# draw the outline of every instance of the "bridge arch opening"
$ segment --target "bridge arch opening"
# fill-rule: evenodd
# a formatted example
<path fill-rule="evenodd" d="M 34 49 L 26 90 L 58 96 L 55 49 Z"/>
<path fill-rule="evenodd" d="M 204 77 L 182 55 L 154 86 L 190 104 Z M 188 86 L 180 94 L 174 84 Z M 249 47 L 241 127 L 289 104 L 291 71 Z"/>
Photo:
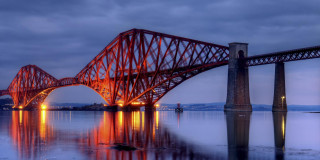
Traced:
<path fill-rule="evenodd" d="M 227 86 L 227 74 L 228 66 L 220 66 L 200 73 L 184 81 L 169 91 L 162 97 L 160 99 L 157 103 L 164 104 L 175 104 L 177 103 L 188 104 L 197 103 L 195 104 L 206 103 L 215 103 L 220 104 L 220 103 L 224 105 L 226 100 Z"/>
<path fill-rule="evenodd" d="M 44 100 L 44 104 L 51 106 L 58 105 L 66 105 L 68 104 L 73 105 L 77 107 L 78 106 L 90 105 L 95 103 L 98 104 L 106 104 L 106 102 L 102 96 L 97 92 L 91 88 L 87 86 L 83 85 L 79 85 L 77 86 L 69 86 L 57 88 L 50 93 Z"/>

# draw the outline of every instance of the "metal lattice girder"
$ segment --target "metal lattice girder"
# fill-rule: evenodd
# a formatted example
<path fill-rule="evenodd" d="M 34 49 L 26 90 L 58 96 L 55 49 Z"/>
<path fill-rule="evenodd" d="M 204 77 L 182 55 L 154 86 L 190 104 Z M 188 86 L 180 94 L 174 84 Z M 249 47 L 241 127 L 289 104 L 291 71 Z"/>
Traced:
<path fill-rule="evenodd" d="M 20 106 L 24 107 L 29 106 L 39 106 L 50 93 L 55 89 L 59 87 L 78 85 L 84 85 L 94 90 L 103 97 L 106 102 L 110 105 L 129 105 L 134 102 L 138 101 L 144 104 L 154 104 L 169 91 L 186 80 L 206 70 L 227 64 L 229 58 L 228 47 L 185 38 L 145 30 L 133 29 L 128 31 L 121 33 L 108 45 L 83 69 L 74 77 L 69 77 L 58 80 L 35 65 L 30 65 L 22 67 L 8 88 L 8 90 L 1 91 L 1 94 L 10 94 L 14 100 L 15 107 Z"/>
<path fill-rule="evenodd" d="M 37 105 L 41 104 L 48 95 L 55 89 L 59 87 L 78 85 L 84 85 L 94 90 L 103 97 L 106 102 L 110 105 L 129 105 L 136 102 L 141 102 L 144 104 L 154 104 L 169 91 L 186 80 L 200 73 L 216 67 L 228 64 L 229 56 L 229 52 L 228 47 L 166 34 L 139 29 L 134 29 L 121 33 L 110 43 L 86 66 L 74 77 L 69 77 L 58 80 L 35 65 L 30 65 L 22 67 L 10 85 L 7 90 L 0 90 L 0 96 L 9 94 L 12 96 L 15 106 L 20 106 Z M 299 49 L 255 56 L 246 58 L 247 65 L 251 66 L 315 58 L 320 58 L 320 46 Z"/>
<path fill-rule="evenodd" d="M 0 96 L 9 95 L 10 94 L 8 90 L 0 90 Z"/>
<path fill-rule="evenodd" d="M 280 62 L 284 62 L 300 60 L 316 58 L 320 58 L 320 46 L 316 46 L 312 47 L 304 48 L 299 49 L 284 51 L 266 54 L 253 56 L 246 58 L 247 64 L 249 66 L 254 66 L 259 65 L 270 64 Z"/>
<path fill-rule="evenodd" d="M 106 102 L 110 105 L 129 105 L 136 102 L 153 105 L 169 91 L 186 80 L 200 73 L 216 67 L 228 64 L 229 56 L 229 52 L 228 47 L 166 34 L 139 29 L 134 29 L 121 33 L 110 43 L 86 66 L 74 77 L 69 77 L 58 80 L 35 65 L 30 65 L 22 67 L 10 85 L 7 90 L 0 90 L 0 96 L 9 94 L 12 96 L 15 106 L 20 106 L 37 105 L 41 104 L 48 95 L 55 89 L 59 87 L 78 85 L 84 85 L 94 90 L 103 97 Z M 320 58 L 320 46 L 299 49 L 255 56 L 246 58 L 247 65 L 251 66 L 315 58 Z"/>
<path fill-rule="evenodd" d="M 42 102 L 39 97 L 43 97 L 40 95 L 46 95 L 53 90 L 49 89 L 57 85 L 56 84 L 58 80 L 49 74 L 38 67 L 34 65 L 28 65 L 23 67 L 22 67 L 13 80 L 9 86 L 7 90 L 8 90 L 12 98 L 16 108 L 18 106 L 24 107 L 28 105 L 29 105 L 32 101 L 34 105 Z"/>
<path fill-rule="evenodd" d="M 206 70 L 223 65 L 227 65 L 229 56 L 228 47 L 180 37 L 139 29 L 134 29 L 121 33 L 94 58 L 76 77 L 81 84 L 88 86 L 98 92 L 106 101 L 110 105 L 114 105 L 118 104 L 129 105 L 133 102 L 139 101 L 148 104 L 153 104 L 169 91 L 180 83 L 193 76 Z M 193 71 L 195 74 L 188 74 Z"/>
<path fill-rule="evenodd" d="M 10 95 L 12 98 L 14 103 L 14 107 L 20 107 L 24 108 L 28 106 L 31 107 L 35 106 L 36 107 L 40 106 L 48 95 L 55 89 L 61 87 L 76 85 L 79 85 L 78 80 L 72 77 L 65 78 L 58 80 L 40 68 L 34 65 L 28 65 L 21 68 L 9 86 L 7 90 L 2 91 L 1 95 Z"/>

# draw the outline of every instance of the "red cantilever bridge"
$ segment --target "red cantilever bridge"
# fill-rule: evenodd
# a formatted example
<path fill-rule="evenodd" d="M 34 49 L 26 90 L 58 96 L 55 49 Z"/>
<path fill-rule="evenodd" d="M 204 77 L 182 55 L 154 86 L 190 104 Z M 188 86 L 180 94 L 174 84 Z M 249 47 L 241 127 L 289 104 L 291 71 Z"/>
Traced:
<path fill-rule="evenodd" d="M 320 46 L 299 49 L 255 56 L 247 57 L 247 44 L 241 43 L 230 43 L 229 47 L 156 32 L 140 29 L 133 29 L 128 31 L 121 33 L 113 40 L 91 61 L 74 77 L 70 77 L 61 79 L 57 79 L 37 66 L 33 65 L 29 65 L 22 67 L 9 86 L 6 90 L 0 90 L 0 96 L 6 95 L 10 95 L 14 102 L 14 107 L 24 108 L 29 107 L 36 107 L 42 104 L 46 97 L 54 90 L 61 87 L 80 85 L 86 86 L 97 92 L 106 102 L 110 106 L 132 106 L 137 105 L 152 106 L 169 91 L 186 80 L 200 73 L 213 68 L 229 64 L 228 98 L 226 107 L 235 106 L 244 106 L 251 103 L 245 99 L 241 99 L 236 95 L 249 94 L 241 91 L 237 87 L 239 85 L 246 87 L 247 67 L 251 66 L 307 59 L 320 57 Z M 236 71 L 231 69 L 236 67 Z"/>

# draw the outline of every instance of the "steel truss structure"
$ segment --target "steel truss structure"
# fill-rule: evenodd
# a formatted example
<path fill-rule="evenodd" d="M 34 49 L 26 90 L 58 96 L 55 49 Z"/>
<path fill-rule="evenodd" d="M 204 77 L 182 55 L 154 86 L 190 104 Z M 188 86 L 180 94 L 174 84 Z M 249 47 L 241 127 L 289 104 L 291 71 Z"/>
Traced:
<path fill-rule="evenodd" d="M 190 39 L 141 29 L 134 29 L 121 33 L 110 43 L 87 65 L 74 77 L 65 78 L 58 80 L 35 65 L 30 65 L 22 67 L 6 91 L 2 91 L 3 94 L 10 94 L 14 101 L 15 107 L 39 106 L 50 93 L 55 89 L 59 87 L 78 85 L 84 85 L 94 90 L 103 97 L 109 106 L 118 105 L 122 106 L 139 105 L 153 106 L 159 99 L 172 89 L 186 80 L 200 73 L 216 67 L 228 64 L 229 54 L 228 47 L 220 45 Z"/>
<path fill-rule="evenodd" d="M 304 48 L 299 49 L 284 51 L 266 54 L 253 56 L 249 57 L 246 59 L 248 67 L 249 66 L 254 66 L 259 65 L 270 64 L 280 62 L 284 62 L 300 60 L 316 58 L 319 58 L 320 56 L 320 46 L 316 46 L 312 47 Z"/>
<path fill-rule="evenodd" d="M 74 77 L 69 77 L 58 80 L 35 65 L 30 65 L 22 67 L 11 83 L 7 90 L 0 90 L 0 96 L 5 95 L 10 95 L 13 99 L 15 107 L 23 108 L 28 107 L 37 107 L 42 104 L 46 97 L 55 89 L 61 87 L 79 85 L 84 85 L 96 91 L 106 102 L 110 106 L 130 106 L 134 105 L 147 106 L 152 106 L 168 92 L 186 80 L 200 73 L 210 69 L 228 64 L 229 58 L 229 48 L 225 46 L 190 39 L 161 33 L 139 29 L 133 29 L 128 31 L 121 33 L 113 40 L 91 61 Z M 245 59 L 248 66 L 252 66 L 291 61 L 315 58 L 320 58 L 320 46 L 299 49 L 273 53 L 248 57 Z"/>
<path fill-rule="evenodd" d="M 81 84 L 88 86 L 93 89 L 101 95 L 109 105 L 114 105 L 127 106 L 133 104 L 153 105 L 169 91 L 179 84 L 197 74 L 212 68 L 227 64 L 229 55 L 228 52 L 228 47 L 189 39 L 140 29 L 133 29 L 120 34 L 85 67 L 76 77 Z"/>
<path fill-rule="evenodd" d="M 38 67 L 34 65 L 29 65 L 21 68 L 7 89 L 9 93 L 12 98 L 15 105 L 14 107 L 18 107 L 21 108 L 27 106 L 37 106 L 42 103 L 46 96 L 52 91 L 58 80 Z"/>

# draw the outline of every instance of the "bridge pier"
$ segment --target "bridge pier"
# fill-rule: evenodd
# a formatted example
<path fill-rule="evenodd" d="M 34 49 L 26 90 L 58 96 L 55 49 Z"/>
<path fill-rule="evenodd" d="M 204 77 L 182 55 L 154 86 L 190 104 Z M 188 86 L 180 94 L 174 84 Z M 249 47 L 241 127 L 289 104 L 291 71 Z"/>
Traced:
<path fill-rule="evenodd" d="M 227 98 L 224 108 L 225 111 L 252 111 L 252 106 L 250 102 L 249 87 L 248 67 L 246 64 L 245 57 L 249 56 L 248 55 L 248 44 L 246 43 L 229 43 L 229 54 L 228 75 Z"/>
<path fill-rule="evenodd" d="M 129 111 L 127 112 L 134 111 L 140 111 L 140 106 L 136 106 L 128 105 L 129 106 L 124 106 L 119 109 L 122 111 Z"/>
<path fill-rule="evenodd" d="M 156 107 L 152 104 L 146 104 L 145 107 L 145 111 L 156 111 Z"/>
<path fill-rule="evenodd" d="M 274 97 L 272 110 L 273 112 L 277 111 L 281 111 L 286 112 L 287 110 L 286 96 L 285 87 L 285 70 L 284 63 L 282 62 L 277 62 L 275 66 L 275 74 L 274 91 Z"/>
<path fill-rule="evenodd" d="M 111 105 L 107 106 L 106 110 L 108 111 L 112 111 L 115 112 L 121 109 L 119 109 L 120 107 L 118 105 L 114 104 L 115 105 Z"/>

